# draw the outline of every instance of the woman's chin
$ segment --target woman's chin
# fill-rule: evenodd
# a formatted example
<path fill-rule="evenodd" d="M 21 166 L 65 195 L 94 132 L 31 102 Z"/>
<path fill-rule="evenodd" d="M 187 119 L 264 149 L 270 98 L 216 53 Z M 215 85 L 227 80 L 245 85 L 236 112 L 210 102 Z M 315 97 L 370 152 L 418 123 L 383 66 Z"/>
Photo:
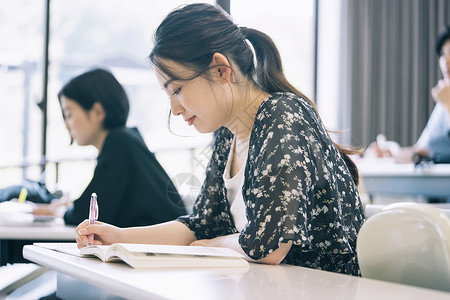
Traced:
<path fill-rule="evenodd" d="M 194 124 L 194 128 L 200 133 L 205 134 L 214 132 L 218 129 L 221 127 L 215 128 L 217 127 L 211 128 L 213 127 L 206 127 L 196 126 L 196 124 Z"/>
<path fill-rule="evenodd" d="M 202 134 L 209 133 L 213 131 L 203 129 L 203 130 L 200 128 L 198 128 L 194 126 L 197 131 Z"/>
<path fill-rule="evenodd" d="M 79 146 L 84 146 L 91 145 L 89 143 L 81 141 L 75 140 L 73 141 Z"/>

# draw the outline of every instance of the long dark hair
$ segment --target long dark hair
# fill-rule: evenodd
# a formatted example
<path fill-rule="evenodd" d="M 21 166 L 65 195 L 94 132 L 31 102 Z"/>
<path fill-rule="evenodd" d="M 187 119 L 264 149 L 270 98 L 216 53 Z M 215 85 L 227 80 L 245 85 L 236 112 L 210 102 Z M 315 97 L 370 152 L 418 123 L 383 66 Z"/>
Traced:
<path fill-rule="evenodd" d="M 103 129 L 109 129 L 126 126 L 129 110 L 129 101 L 125 91 L 115 77 L 109 72 L 103 69 L 93 69 L 75 77 L 63 86 L 58 95 L 59 101 L 61 101 L 61 97 L 64 96 L 78 103 L 83 109 L 87 111 L 91 110 L 95 102 L 99 102 L 102 106 L 105 112 L 105 118 L 103 122 Z"/>
<path fill-rule="evenodd" d="M 154 35 L 154 47 L 149 56 L 150 62 L 156 67 L 175 80 L 189 80 L 193 78 L 180 78 L 169 68 L 164 63 L 164 58 L 182 64 L 205 77 L 209 74 L 203 71 L 208 68 L 214 53 L 220 53 L 232 60 L 249 82 L 259 86 L 262 90 L 268 93 L 281 92 L 291 92 L 305 99 L 317 110 L 311 100 L 289 83 L 284 74 L 280 55 L 276 46 L 269 36 L 257 30 L 244 27 L 238 27 L 222 9 L 205 3 L 198 3 L 184 6 L 169 13 L 159 26 Z M 348 155 L 358 153 L 358 150 L 347 149 L 339 145 L 335 144 L 347 165 L 355 183 L 358 184 L 359 178 L 357 167 Z M 255 51 L 257 64 L 255 68 L 253 52 L 247 42 L 248 40 Z"/>

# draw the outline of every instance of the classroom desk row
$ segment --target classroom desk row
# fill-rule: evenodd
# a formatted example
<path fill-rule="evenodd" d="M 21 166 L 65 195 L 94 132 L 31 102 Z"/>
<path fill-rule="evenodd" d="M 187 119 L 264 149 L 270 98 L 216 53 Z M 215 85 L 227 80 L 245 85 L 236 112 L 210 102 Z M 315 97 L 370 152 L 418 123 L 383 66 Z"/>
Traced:
<path fill-rule="evenodd" d="M 415 167 L 412 163 L 402 164 L 396 164 L 389 160 L 385 159 L 375 159 L 371 160 L 362 160 L 357 163 L 361 179 L 363 190 L 371 196 L 378 195 L 394 195 L 398 196 L 403 195 L 433 197 L 450 197 L 450 164 L 434 164 Z"/>
<path fill-rule="evenodd" d="M 29 226 L 0 226 L 0 266 L 4 266 L 8 263 L 24 262 L 22 255 L 22 249 L 24 245 L 39 241 L 43 242 L 60 241 L 75 241 L 75 226 L 64 226 L 64 224 L 56 224 L 53 226 L 45 226 L 41 224 L 34 224 Z"/>
<path fill-rule="evenodd" d="M 57 271 L 57 296 L 64 299 L 258 299 L 272 299 L 278 297 L 288 298 L 327 299 L 378 299 L 382 297 L 389 299 L 407 298 L 412 299 L 450 299 L 450 293 L 375 280 L 350 276 L 288 265 L 271 266 L 251 263 L 249 268 L 174 269 L 144 270 L 136 270 L 119 263 L 104 263 L 95 258 L 81 258 L 30 245 L 23 247 L 23 255 L 27 260 Z M 69 226 L 37 227 L 0 227 L 0 239 L 5 239 L 68 240 L 75 238 L 74 228 Z"/>
<path fill-rule="evenodd" d="M 320 299 L 428 299 L 439 300 L 450 299 L 450 293 L 340 274 L 288 265 L 279 265 L 275 266 L 251 263 L 249 268 L 149 269 L 133 269 L 122 263 L 104 263 L 96 258 L 82 258 L 31 245 L 26 245 L 23 250 L 24 257 L 34 262 L 59 272 L 57 279 L 57 296 L 63 299 L 213 299 Z"/>
<path fill-rule="evenodd" d="M 123 264 L 111 263 L 104 263 L 97 259 L 81 258 L 30 245 L 23 247 L 23 256 L 28 260 L 48 268 L 58 271 L 57 295 L 64 299 L 229 299 L 272 299 L 277 297 L 301 299 L 377 299 L 381 298 L 392 299 L 450 299 L 450 293 L 393 283 L 344 275 L 288 265 L 272 266 L 251 263 L 248 269 L 234 268 L 184 269 L 135 270 Z M 386 194 L 401 195 L 450 196 L 450 165 L 433 165 L 423 169 L 416 169 L 411 163 L 402 165 L 373 163 L 359 163 L 358 165 L 366 192 L 372 195 Z M 43 227 L 11 226 L 0 226 L 0 261 L 2 266 L 12 259 L 11 245 L 18 242 L 27 243 L 34 241 L 73 241 L 75 237 L 74 227 L 62 226 Z"/>

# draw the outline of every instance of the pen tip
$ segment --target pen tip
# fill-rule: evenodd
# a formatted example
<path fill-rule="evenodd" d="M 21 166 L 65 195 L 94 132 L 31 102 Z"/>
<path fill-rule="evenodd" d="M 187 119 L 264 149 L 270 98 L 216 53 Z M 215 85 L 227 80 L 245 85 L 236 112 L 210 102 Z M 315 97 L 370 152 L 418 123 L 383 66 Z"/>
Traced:
<path fill-rule="evenodd" d="M 88 246 L 92 246 L 92 243 L 88 243 L 87 247 Z"/>

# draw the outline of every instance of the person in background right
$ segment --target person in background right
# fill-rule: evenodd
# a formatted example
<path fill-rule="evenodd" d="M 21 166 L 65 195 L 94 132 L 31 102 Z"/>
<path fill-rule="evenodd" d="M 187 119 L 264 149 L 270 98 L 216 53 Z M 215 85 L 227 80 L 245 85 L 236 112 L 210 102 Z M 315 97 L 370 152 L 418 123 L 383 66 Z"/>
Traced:
<path fill-rule="evenodd" d="M 439 64 L 443 77 L 431 90 L 432 96 L 436 103 L 436 105 L 420 137 L 414 146 L 401 148 L 397 145 L 392 145 L 396 142 L 385 141 L 384 135 L 379 135 L 376 142 L 374 142 L 368 147 L 367 156 L 386 157 L 394 157 L 396 162 L 413 162 L 417 164 L 424 160 L 428 160 L 437 163 L 450 163 L 450 26 L 446 25 L 438 34 L 436 40 L 436 52 L 439 57 Z"/>
<path fill-rule="evenodd" d="M 436 105 L 425 128 L 416 144 L 414 148 L 414 153 L 428 157 L 437 163 L 450 163 L 450 26 L 445 26 L 443 30 L 438 34 L 436 42 L 436 51 L 439 56 L 439 64 L 443 77 L 431 91 L 432 97 L 436 101 Z"/>

